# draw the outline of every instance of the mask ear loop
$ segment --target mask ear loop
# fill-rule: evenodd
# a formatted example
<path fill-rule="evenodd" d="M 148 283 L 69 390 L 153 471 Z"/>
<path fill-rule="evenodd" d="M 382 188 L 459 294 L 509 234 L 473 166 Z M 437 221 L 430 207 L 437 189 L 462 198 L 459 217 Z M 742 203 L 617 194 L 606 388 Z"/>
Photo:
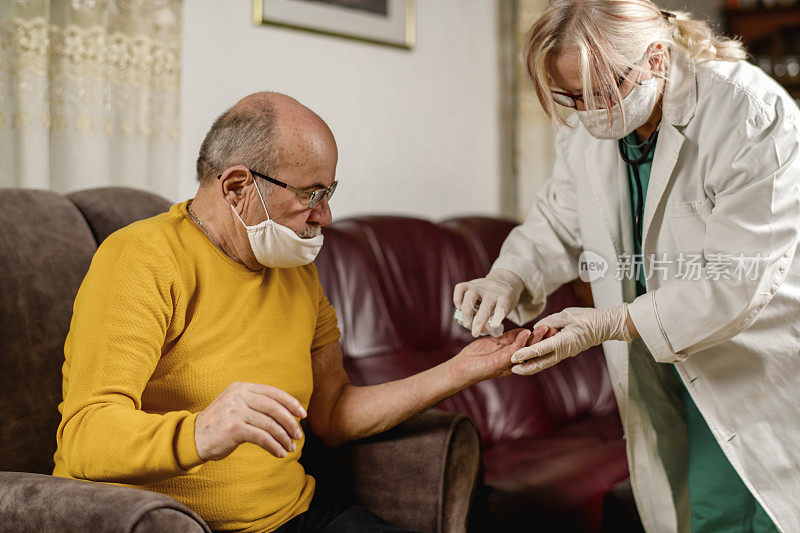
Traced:
<path fill-rule="evenodd" d="M 248 227 L 241 217 L 232 205 L 229 205 L 236 216 L 240 221 L 247 231 Z"/>
<path fill-rule="evenodd" d="M 253 177 L 253 182 L 256 189 L 258 195 L 264 208 L 267 217 L 267 221 L 270 221 L 271 219 L 262 196 L 256 182 Z M 241 217 L 232 205 L 230 207 L 236 216 L 240 221 L 247 230 L 248 227 Z"/>
<path fill-rule="evenodd" d="M 643 85 L 645 82 L 640 79 L 644 72 L 644 66 L 646 65 L 652 76 L 657 77 L 658 75 L 652 68 L 650 64 L 650 47 L 648 47 L 639 63 L 641 64 L 637 69 L 636 81 L 632 82 L 633 85 L 631 90 L 626 97 L 636 90 L 637 87 Z M 626 127 L 626 118 L 620 100 L 620 111 L 623 121 L 623 127 Z"/>
<path fill-rule="evenodd" d="M 259 188 L 255 180 L 255 177 L 253 177 L 253 182 L 256 189 L 258 195 L 264 208 L 266 216 L 267 216 L 267 221 L 271 221 L 271 218 L 266 207 L 265 203 Z"/>

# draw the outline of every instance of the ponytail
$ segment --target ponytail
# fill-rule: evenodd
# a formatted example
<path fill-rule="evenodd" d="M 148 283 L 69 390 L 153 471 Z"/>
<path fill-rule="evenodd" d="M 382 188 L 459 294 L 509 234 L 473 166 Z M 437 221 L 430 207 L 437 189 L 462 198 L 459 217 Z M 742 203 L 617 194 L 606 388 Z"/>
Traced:
<path fill-rule="evenodd" d="M 747 53 L 739 40 L 721 36 L 715 33 L 708 23 L 704 21 L 691 19 L 688 13 L 682 12 L 674 12 L 675 17 L 667 17 L 668 24 L 674 28 L 672 36 L 674 42 L 686 50 L 691 58 L 698 61 L 720 60 L 725 61 L 737 61 L 746 59 Z"/>

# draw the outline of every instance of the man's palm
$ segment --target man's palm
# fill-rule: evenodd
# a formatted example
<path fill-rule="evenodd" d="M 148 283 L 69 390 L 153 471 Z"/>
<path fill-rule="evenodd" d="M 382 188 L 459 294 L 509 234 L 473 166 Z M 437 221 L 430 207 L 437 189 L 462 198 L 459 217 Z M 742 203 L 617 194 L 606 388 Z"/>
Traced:
<path fill-rule="evenodd" d="M 482 337 L 474 341 L 461 350 L 455 357 L 458 372 L 471 377 L 471 381 L 475 383 L 487 379 L 492 379 L 511 374 L 511 356 L 518 348 L 538 342 L 547 331 L 547 328 L 540 328 L 532 333 L 525 329 L 515 329 L 506 332 L 498 338 L 488 337 Z"/>

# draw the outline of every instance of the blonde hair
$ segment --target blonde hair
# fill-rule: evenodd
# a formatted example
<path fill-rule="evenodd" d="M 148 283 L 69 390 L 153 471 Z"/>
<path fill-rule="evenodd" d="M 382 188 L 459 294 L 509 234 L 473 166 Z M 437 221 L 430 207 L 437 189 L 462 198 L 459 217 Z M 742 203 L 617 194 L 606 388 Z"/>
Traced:
<path fill-rule="evenodd" d="M 673 44 L 684 49 L 693 62 L 714 60 L 733 61 L 745 59 L 747 55 L 740 41 L 716 35 L 706 22 L 692 19 L 690 14 L 685 12 L 665 13 L 649 0 L 552 0 L 544 14 L 533 24 L 526 37 L 523 49 L 523 61 L 529 78 L 532 82 L 538 99 L 550 120 L 560 125 L 566 124 L 557 111 L 552 97 L 550 71 L 556 58 L 562 53 L 577 54 L 584 99 L 587 109 L 611 108 L 621 97 L 617 81 L 629 71 L 634 73 L 641 72 L 644 58 L 651 44 L 658 42 Z"/>

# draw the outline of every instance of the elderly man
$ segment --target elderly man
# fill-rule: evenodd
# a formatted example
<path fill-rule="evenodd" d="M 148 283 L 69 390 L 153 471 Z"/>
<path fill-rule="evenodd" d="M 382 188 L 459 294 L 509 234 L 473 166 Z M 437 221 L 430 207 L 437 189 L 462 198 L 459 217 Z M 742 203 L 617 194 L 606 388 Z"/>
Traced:
<path fill-rule="evenodd" d="M 197 163 L 198 190 L 195 199 L 172 206 L 168 212 L 123 228 L 101 243 L 79 291 L 64 354 L 62 420 L 58 429 L 54 475 L 137 486 L 172 496 L 198 512 L 213 529 L 247 531 L 398 531 L 362 508 L 339 509 L 315 496 L 315 482 L 298 463 L 305 439 L 297 420 L 306 418 L 310 429 L 330 446 L 382 432 L 473 383 L 509 373 L 511 354 L 535 338 L 526 330 L 514 330 L 497 339 L 478 339 L 444 364 L 402 380 L 369 387 L 352 387 L 344 371 L 335 312 L 322 291 L 313 261 L 322 243 L 321 229 L 332 221 L 328 201 L 336 187 L 337 150 L 333 135 L 321 118 L 291 98 L 272 92 L 248 95 L 216 120 L 203 142 Z"/>

